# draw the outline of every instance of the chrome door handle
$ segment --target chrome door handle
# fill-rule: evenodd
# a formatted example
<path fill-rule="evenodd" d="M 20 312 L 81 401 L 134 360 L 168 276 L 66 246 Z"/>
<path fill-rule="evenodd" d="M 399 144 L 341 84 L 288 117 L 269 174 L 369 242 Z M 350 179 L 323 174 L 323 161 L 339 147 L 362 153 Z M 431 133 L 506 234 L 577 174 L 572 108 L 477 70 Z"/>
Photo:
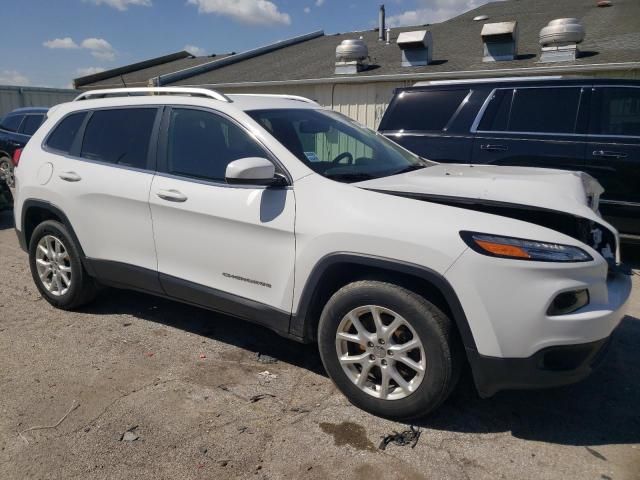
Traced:
<path fill-rule="evenodd" d="M 81 176 L 80 176 L 76 173 L 72 171 L 67 171 L 69 172 L 62 172 L 59 174 L 59 178 L 66 181 L 71 182 L 77 182 L 81 180 Z"/>
<path fill-rule="evenodd" d="M 156 195 L 160 198 L 164 200 L 175 202 L 185 202 L 188 198 L 187 196 L 180 192 L 176 190 L 170 189 L 172 190 L 161 190 L 157 191 Z"/>
<path fill-rule="evenodd" d="M 492 144 L 484 144 L 480 146 L 481 150 L 490 151 L 506 151 L 509 149 L 508 146 L 504 145 Z"/>
<path fill-rule="evenodd" d="M 597 150 L 592 152 L 593 157 L 610 158 L 615 158 L 620 159 L 625 158 L 628 156 L 626 153 L 620 152 L 616 152 L 600 150 Z"/>

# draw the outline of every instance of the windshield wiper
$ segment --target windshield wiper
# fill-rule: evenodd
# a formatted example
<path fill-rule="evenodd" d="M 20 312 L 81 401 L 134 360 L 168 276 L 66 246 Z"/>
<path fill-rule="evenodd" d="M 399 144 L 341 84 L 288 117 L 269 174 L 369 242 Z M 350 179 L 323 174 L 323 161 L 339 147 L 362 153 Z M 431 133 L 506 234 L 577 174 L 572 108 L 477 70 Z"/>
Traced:
<path fill-rule="evenodd" d="M 325 177 L 336 181 L 353 182 L 368 180 L 375 178 L 374 176 L 366 173 L 335 173 L 333 174 L 329 173 L 324 175 Z"/>
<path fill-rule="evenodd" d="M 416 170 L 423 169 L 427 167 L 427 165 L 419 164 L 414 164 L 401 169 L 393 173 L 392 174 L 392 175 L 396 175 L 411 172 Z"/>

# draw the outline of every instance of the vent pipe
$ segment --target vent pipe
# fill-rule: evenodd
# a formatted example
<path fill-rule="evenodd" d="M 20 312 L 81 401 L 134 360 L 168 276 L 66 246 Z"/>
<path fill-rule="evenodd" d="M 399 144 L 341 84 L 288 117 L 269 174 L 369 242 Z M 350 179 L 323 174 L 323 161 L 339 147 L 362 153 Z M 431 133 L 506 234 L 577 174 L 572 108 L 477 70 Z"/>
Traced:
<path fill-rule="evenodd" d="M 401 64 L 403 67 L 422 66 L 428 65 L 432 59 L 432 55 L 433 45 L 431 32 L 424 30 L 418 31 L 403 32 L 398 36 L 397 43 L 402 52 L 402 60 Z"/>
<path fill-rule="evenodd" d="M 481 35 L 483 42 L 483 62 L 507 61 L 516 59 L 517 54 L 518 32 L 517 25 L 517 21 L 509 22 L 485 23 L 482 28 Z"/>
<path fill-rule="evenodd" d="M 564 18 L 550 21 L 540 32 L 539 37 L 539 42 L 541 46 L 541 52 L 540 63 L 554 62 L 573 61 L 579 56 L 578 44 L 584 40 L 585 34 L 585 29 L 578 19 L 574 18 Z"/>
<path fill-rule="evenodd" d="M 384 4 L 382 4 L 381 6 L 380 4 L 379 15 L 379 26 L 378 30 L 379 36 L 379 41 L 384 41 L 385 39 L 385 29 L 386 17 Z"/>

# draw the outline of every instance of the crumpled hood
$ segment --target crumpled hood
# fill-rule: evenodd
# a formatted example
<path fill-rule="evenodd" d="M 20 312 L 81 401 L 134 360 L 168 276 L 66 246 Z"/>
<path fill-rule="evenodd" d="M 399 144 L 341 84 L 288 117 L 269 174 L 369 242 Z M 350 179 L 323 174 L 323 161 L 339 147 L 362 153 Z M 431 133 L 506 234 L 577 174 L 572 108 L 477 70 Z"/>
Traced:
<path fill-rule="evenodd" d="M 593 212 L 597 211 L 599 198 L 604 190 L 594 178 L 585 173 L 550 169 L 483 165 L 440 164 L 411 172 L 352 184 L 366 189 L 399 193 L 420 194 L 437 197 L 446 197 L 524 205 L 560 211 L 593 218 Z"/>

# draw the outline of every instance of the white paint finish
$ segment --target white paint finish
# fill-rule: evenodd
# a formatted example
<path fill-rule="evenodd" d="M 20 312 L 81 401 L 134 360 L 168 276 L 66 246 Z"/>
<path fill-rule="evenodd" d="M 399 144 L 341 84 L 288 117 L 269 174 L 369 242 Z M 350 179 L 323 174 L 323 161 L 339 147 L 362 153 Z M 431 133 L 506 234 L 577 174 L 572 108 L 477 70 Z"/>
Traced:
<path fill-rule="evenodd" d="M 546 347 L 592 342 L 608 337 L 625 315 L 631 288 L 631 277 L 619 274 L 607 278 L 607 263 L 594 252 L 595 261 L 582 264 L 562 264 L 500 259 L 484 256 L 468 249 L 447 273 L 446 277 L 457 293 L 466 313 L 479 353 L 485 355 L 498 357 L 525 358 Z M 564 291 L 586 288 L 590 291 L 590 304 L 572 314 L 548 318 L 546 311 L 555 296 Z"/>
<path fill-rule="evenodd" d="M 254 300 L 287 311 L 291 309 L 292 288 L 295 248 L 294 230 L 295 200 L 292 189 L 269 189 L 234 187 L 194 182 L 176 177 L 155 176 L 151 190 L 150 201 L 158 259 L 158 270 L 162 273 Z M 176 190 L 188 198 L 183 202 L 173 202 L 159 198 L 157 194 L 161 190 Z M 237 280 L 241 277 L 258 283 Z"/>

